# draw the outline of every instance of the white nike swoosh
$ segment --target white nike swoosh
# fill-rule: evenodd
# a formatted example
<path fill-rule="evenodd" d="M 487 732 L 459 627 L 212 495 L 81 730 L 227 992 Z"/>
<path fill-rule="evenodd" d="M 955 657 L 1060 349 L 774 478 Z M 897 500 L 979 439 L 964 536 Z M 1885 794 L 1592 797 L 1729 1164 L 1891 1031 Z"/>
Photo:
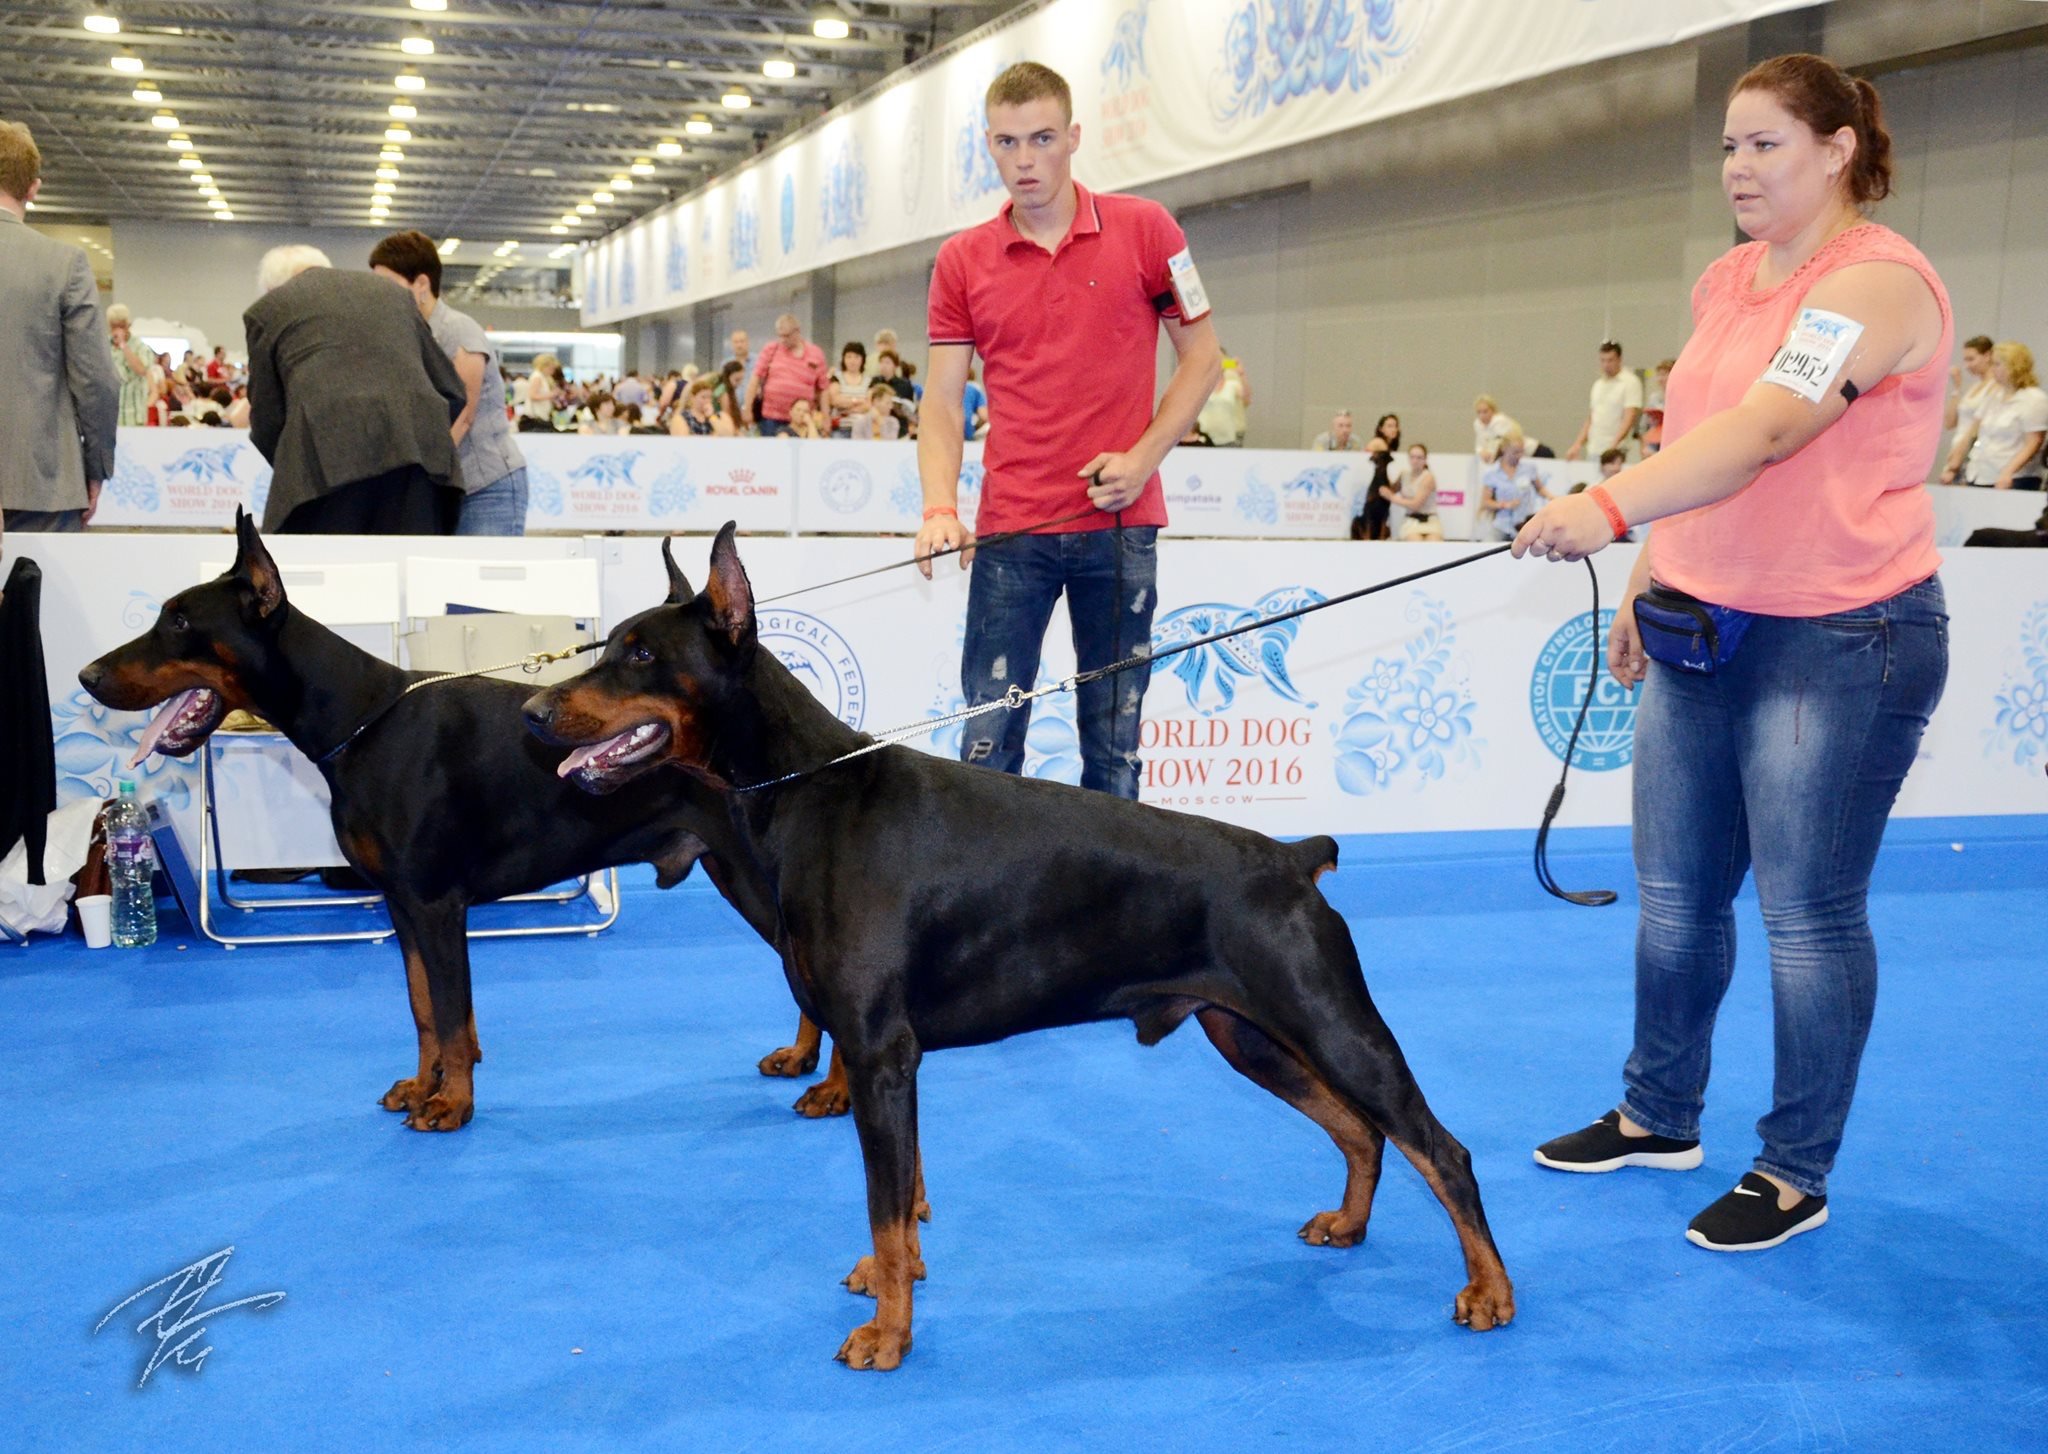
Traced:
<path fill-rule="evenodd" d="M 1744 1187 L 1734 1188 L 1735 1194 L 1752 1196 L 1753 1197 L 1760 1197 L 1763 1193 Z"/>

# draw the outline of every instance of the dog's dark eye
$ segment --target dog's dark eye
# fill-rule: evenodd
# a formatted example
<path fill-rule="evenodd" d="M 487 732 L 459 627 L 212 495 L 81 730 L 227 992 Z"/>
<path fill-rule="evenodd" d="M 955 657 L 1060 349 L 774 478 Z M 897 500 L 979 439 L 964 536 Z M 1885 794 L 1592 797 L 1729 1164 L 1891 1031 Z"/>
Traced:
<path fill-rule="evenodd" d="M 172 612 L 169 617 L 169 624 L 173 630 L 184 631 L 189 629 L 189 623 L 185 615 L 181 612 Z"/>
<path fill-rule="evenodd" d="M 651 649 L 643 644 L 636 644 L 629 653 L 629 660 L 636 663 L 651 663 L 654 659 L 654 654 Z"/>

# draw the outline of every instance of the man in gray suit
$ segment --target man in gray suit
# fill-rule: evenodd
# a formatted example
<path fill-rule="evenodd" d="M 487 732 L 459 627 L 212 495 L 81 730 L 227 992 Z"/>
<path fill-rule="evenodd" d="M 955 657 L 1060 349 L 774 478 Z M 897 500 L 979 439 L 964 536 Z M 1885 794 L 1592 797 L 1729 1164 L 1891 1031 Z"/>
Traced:
<path fill-rule="evenodd" d="M 338 273 L 316 248 L 291 246 L 271 250 L 259 266 L 260 298 L 243 315 L 248 349 L 251 442 L 275 468 L 263 520 L 265 531 L 362 534 L 447 534 L 453 530 L 464 497 L 452 427 L 467 405 L 467 388 L 406 294 L 370 273 Z"/>
<path fill-rule="evenodd" d="M 114 462 L 120 391 L 91 266 L 84 251 L 34 232 L 25 225 L 26 207 L 40 189 L 40 155 L 27 128 L 0 120 L 0 341 L 0 401 L 4 399 L 11 423 L 0 431 L 0 503 L 6 530 L 79 531 L 91 517 Z"/>

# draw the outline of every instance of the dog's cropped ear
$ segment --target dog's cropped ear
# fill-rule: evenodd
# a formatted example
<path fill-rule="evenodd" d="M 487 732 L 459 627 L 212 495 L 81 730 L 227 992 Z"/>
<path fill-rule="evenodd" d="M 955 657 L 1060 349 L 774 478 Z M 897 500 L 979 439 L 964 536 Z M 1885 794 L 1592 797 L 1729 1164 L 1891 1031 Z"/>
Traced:
<path fill-rule="evenodd" d="M 748 647 L 754 643 L 756 626 L 751 586 L 734 544 L 735 524 L 729 521 L 719 532 L 712 549 L 709 577 L 705 592 L 711 611 L 712 626 L 727 637 L 735 647 Z"/>
<path fill-rule="evenodd" d="M 678 566 L 672 553 L 672 538 L 664 537 L 661 550 L 668 577 L 669 589 L 665 604 L 676 605 L 686 604 L 694 598 L 695 592 Z"/>
<path fill-rule="evenodd" d="M 284 602 L 284 591 L 280 572 L 261 539 L 252 517 L 238 506 L 236 516 L 237 554 L 229 574 L 249 584 L 254 592 L 260 614 L 268 618 Z"/>

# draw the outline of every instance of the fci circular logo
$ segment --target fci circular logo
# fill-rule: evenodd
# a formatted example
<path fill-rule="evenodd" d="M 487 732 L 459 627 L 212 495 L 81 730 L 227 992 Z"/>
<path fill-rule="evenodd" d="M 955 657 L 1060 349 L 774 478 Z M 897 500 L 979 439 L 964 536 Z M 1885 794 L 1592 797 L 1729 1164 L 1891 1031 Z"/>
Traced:
<path fill-rule="evenodd" d="M 761 645 L 770 651 L 841 721 L 857 730 L 863 724 L 866 702 L 864 675 L 858 659 L 846 639 L 828 623 L 805 612 L 772 607 L 758 612 L 757 633 Z"/>
<path fill-rule="evenodd" d="M 820 492 L 826 504 L 835 511 L 846 514 L 856 513 L 866 505 L 872 493 L 873 481 L 870 471 L 857 461 L 843 459 L 828 466 L 820 480 Z"/>
<path fill-rule="evenodd" d="M 1593 684 L 1593 698 L 1579 742 L 1574 765 L 1589 771 L 1612 771 L 1628 765 L 1632 761 L 1634 724 L 1640 689 L 1623 688 L 1605 669 L 1605 643 L 1615 615 L 1612 609 L 1600 611 L 1598 633 L 1593 630 L 1590 612 L 1574 617 L 1552 635 L 1538 655 L 1530 684 L 1531 710 L 1538 733 L 1553 755 L 1562 760 L 1590 679 Z"/>

